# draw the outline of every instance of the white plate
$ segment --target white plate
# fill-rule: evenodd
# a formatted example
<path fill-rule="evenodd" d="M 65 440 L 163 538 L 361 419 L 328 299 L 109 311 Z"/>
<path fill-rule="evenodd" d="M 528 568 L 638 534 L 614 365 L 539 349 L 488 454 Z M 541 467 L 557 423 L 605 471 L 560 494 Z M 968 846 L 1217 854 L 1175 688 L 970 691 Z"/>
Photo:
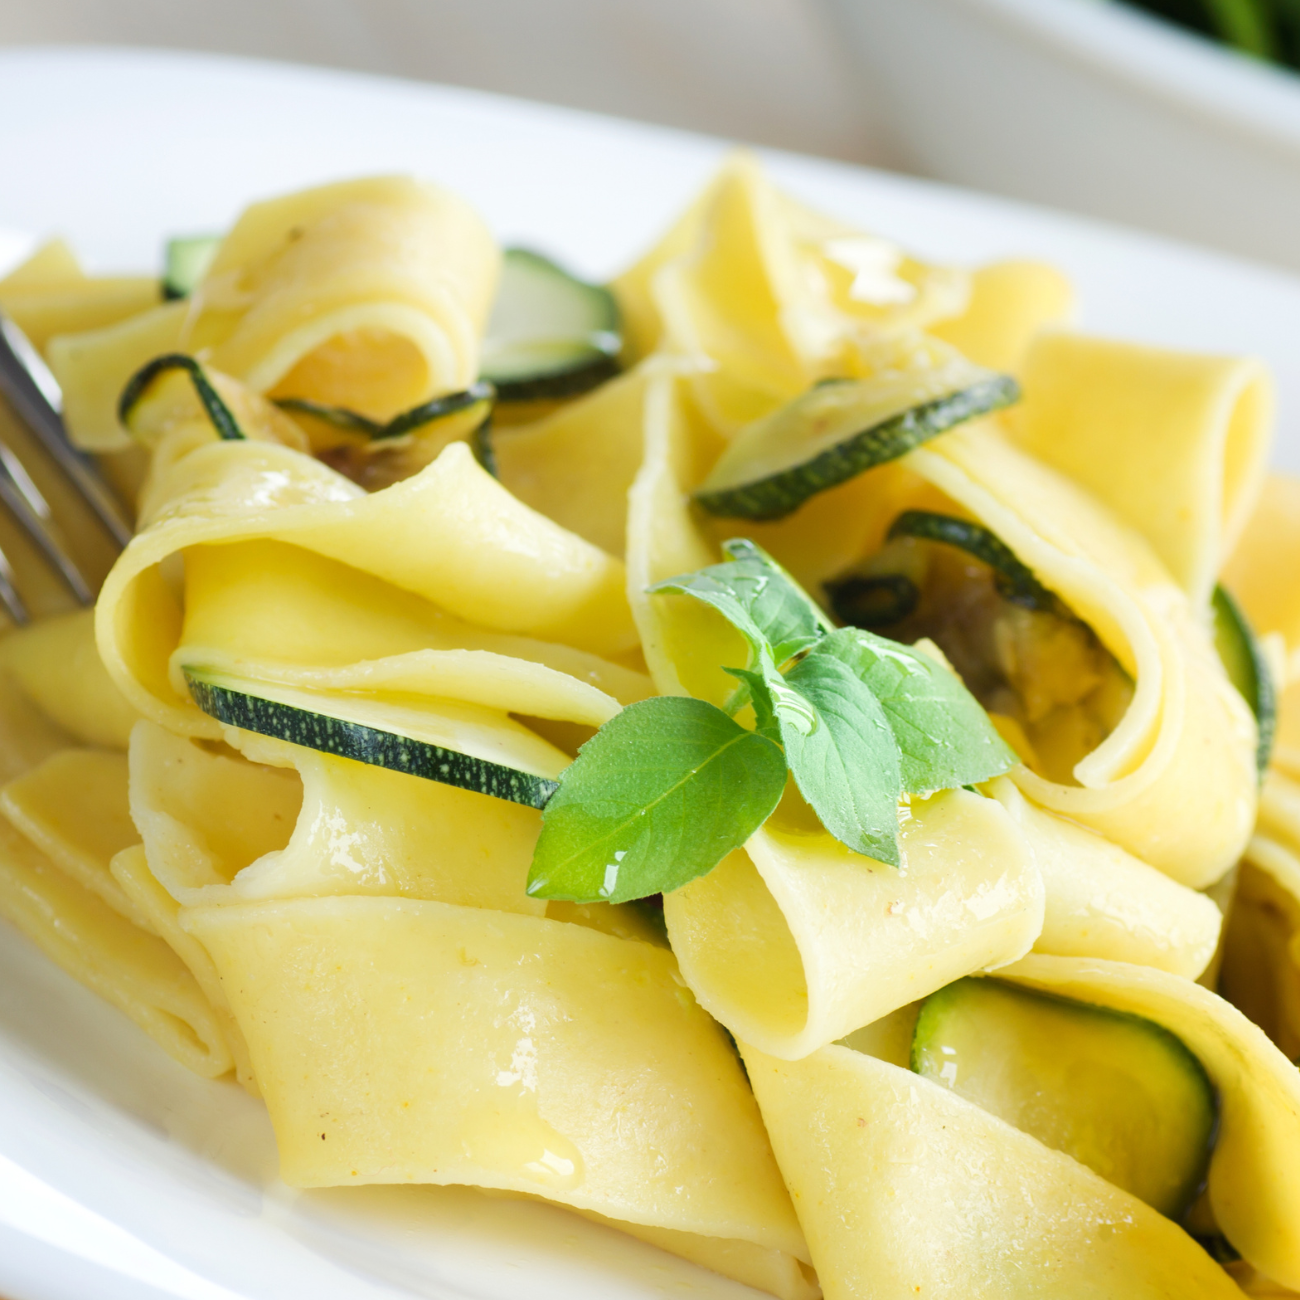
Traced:
<path fill-rule="evenodd" d="M 274 1146 L 264 1110 L 232 1085 L 203 1082 L 172 1063 L 130 1023 L 67 978 L 7 928 L 0 928 L 0 1291 L 15 1300 L 237 1300 L 391 1300 L 403 1296 L 489 1300 L 629 1300 L 657 1296 L 733 1298 L 756 1294 L 622 1236 L 543 1205 L 490 1199 L 463 1189 L 358 1189 L 295 1194 L 275 1180 Z M 218 229 L 253 197 L 359 173 L 416 170 L 466 193 L 505 238 L 541 245 L 595 276 L 611 272 L 642 248 L 705 179 L 725 146 L 716 141 L 457 90 L 233 60 L 163 54 L 52 50 L 0 53 L 0 227 L 34 236 L 65 232 L 96 268 L 155 266 L 164 235 Z M 772 154 L 772 172 L 801 197 L 935 257 L 966 261 L 1016 254 L 1051 258 L 1077 278 L 1089 328 L 1172 345 L 1260 353 L 1277 369 L 1287 430 L 1300 418 L 1300 279 L 1154 239 L 925 183 L 805 158 Z M 1289 435 L 1278 459 L 1300 470 L 1300 439 Z"/>

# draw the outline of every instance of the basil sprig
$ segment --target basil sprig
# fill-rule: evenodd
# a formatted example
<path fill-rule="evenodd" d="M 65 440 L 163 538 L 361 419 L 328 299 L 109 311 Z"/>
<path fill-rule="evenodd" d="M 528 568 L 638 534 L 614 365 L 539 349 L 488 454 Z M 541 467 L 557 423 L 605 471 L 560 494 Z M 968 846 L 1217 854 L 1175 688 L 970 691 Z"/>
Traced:
<path fill-rule="evenodd" d="M 788 773 L 828 831 L 853 851 L 898 866 L 898 807 L 901 797 L 983 782 L 1018 762 L 957 676 L 922 653 L 858 628 L 836 628 L 787 573 L 756 545 L 741 538 L 723 544 L 728 561 L 657 584 L 650 592 L 693 598 L 717 610 L 744 636 L 748 663 L 725 668 L 739 683 L 725 710 L 703 701 L 680 697 L 652 698 L 627 707 L 585 744 L 543 812 L 543 824 L 529 877 L 529 895 L 586 902 L 626 901 L 679 887 L 706 873 L 761 826 L 781 799 Z M 747 706 L 753 708 L 753 730 L 735 720 Z"/>

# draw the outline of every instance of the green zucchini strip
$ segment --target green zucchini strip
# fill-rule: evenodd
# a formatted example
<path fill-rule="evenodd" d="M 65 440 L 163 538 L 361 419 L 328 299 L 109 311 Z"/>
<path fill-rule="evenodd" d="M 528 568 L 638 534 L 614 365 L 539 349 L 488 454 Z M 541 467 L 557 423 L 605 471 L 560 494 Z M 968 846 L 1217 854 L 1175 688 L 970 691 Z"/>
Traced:
<path fill-rule="evenodd" d="M 205 276 L 222 241 L 221 236 L 199 236 L 170 239 L 166 244 L 162 282 L 163 298 L 170 301 L 189 297 Z"/>
<path fill-rule="evenodd" d="M 1062 613 L 1063 608 L 1058 598 L 1040 583 L 1036 577 L 992 531 L 975 522 L 930 511 L 908 510 L 898 516 L 888 530 L 887 540 L 905 536 L 946 544 L 964 550 L 993 569 L 997 591 L 1007 600 L 1033 610 Z"/>
<path fill-rule="evenodd" d="M 185 676 L 193 699 L 201 710 L 224 724 L 315 750 L 541 809 L 559 787 L 557 781 L 409 737 L 221 686 L 186 668 Z"/>
<path fill-rule="evenodd" d="M 497 397 L 496 388 L 489 382 L 479 380 L 464 390 L 442 395 L 400 413 L 384 424 L 347 408 L 319 403 L 310 399 L 290 397 L 275 399 L 275 405 L 288 412 L 308 415 L 343 431 L 363 434 L 373 441 L 382 441 L 415 432 L 441 419 L 457 414 L 479 403 L 491 405 Z"/>
<path fill-rule="evenodd" d="M 1256 755 L 1257 767 L 1261 777 L 1267 768 L 1275 739 L 1277 716 L 1277 691 L 1267 660 L 1244 612 L 1226 589 L 1217 584 L 1212 597 L 1215 646 L 1229 679 L 1249 705 L 1257 721 L 1258 741 Z"/>
<path fill-rule="evenodd" d="M 181 370 L 188 373 L 205 411 L 218 434 L 224 440 L 245 440 L 246 436 L 240 428 L 233 414 L 215 390 L 199 363 L 191 356 L 179 353 L 168 353 L 155 358 L 144 365 L 128 380 L 122 391 L 118 405 L 118 419 L 125 428 L 130 429 L 130 418 L 135 408 L 158 377 L 170 371 Z"/>
<path fill-rule="evenodd" d="M 959 424 L 1013 404 L 1020 396 L 1019 386 L 1011 376 L 988 373 L 988 377 L 909 408 L 851 433 L 805 460 L 750 481 L 732 485 L 710 486 L 707 481 L 694 494 L 695 501 L 710 514 L 766 520 L 787 516 L 813 496 L 901 456 Z M 858 384 L 870 381 L 836 380 L 816 386 L 765 420 L 789 421 L 793 429 L 806 409 L 809 421 L 821 419 L 820 406 L 830 395 L 825 391 L 842 384 Z"/>
<path fill-rule="evenodd" d="M 615 298 L 607 288 L 581 280 L 545 256 L 527 249 L 511 248 L 504 251 L 501 284 L 486 333 L 480 377 L 495 384 L 501 401 L 516 402 L 569 398 L 588 391 L 619 373 L 618 355 L 622 346 L 620 313 Z"/>
<path fill-rule="evenodd" d="M 910 1068 L 1071 1156 L 1174 1220 L 1179 1219 L 1202 1189 L 1217 1133 L 1219 1100 L 1203 1065 L 1181 1040 L 1161 1026 L 1142 1017 L 982 978 L 965 978 L 933 994 L 922 1004 L 913 1039 Z"/>

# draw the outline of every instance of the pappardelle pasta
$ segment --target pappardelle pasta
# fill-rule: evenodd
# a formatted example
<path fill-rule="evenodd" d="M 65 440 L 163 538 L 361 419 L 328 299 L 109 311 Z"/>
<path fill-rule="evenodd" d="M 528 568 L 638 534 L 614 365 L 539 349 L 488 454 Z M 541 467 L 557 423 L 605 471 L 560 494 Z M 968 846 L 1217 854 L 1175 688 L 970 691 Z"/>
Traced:
<path fill-rule="evenodd" d="M 1258 361 L 1170 352 L 1074 332 L 1071 286 L 1051 266 L 1013 261 L 966 271 L 923 264 L 887 241 L 806 208 L 736 155 L 653 249 L 609 286 L 586 284 L 536 252 L 500 249 L 467 204 L 436 186 L 398 177 L 338 183 L 252 205 L 222 239 L 174 241 L 164 280 L 89 278 L 56 242 L 0 282 L 0 306 L 39 346 L 62 387 L 69 434 L 137 504 L 134 540 L 89 562 L 104 582 L 94 611 L 68 610 L 56 585 L 29 578 L 35 622 L 0 637 L 0 914 L 194 1072 L 236 1081 L 266 1101 L 289 1185 L 452 1183 L 550 1200 L 786 1300 L 914 1297 L 1208 1297 L 1300 1293 L 1300 684 L 1300 484 L 1268 473 L 1271 383 Z"/>

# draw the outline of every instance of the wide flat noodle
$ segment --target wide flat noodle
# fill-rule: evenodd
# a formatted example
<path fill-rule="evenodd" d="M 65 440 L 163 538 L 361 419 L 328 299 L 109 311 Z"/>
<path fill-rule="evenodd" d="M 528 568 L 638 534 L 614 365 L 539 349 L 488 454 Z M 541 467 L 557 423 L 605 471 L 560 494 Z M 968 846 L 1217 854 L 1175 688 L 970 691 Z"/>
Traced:
<path fill-rule="evenodd" d="M 18 928 L 64 970 L 127 1015 L 177 1061 L 205 1077 L 218 1077 L 231 1069 L 231 1058 L 222 1031 L 208 1002 L 185 966 L 162 939 L 141 929 L 64 873 L 4 819 L 0 819 L 0 915 Z"/>
<path fill-rule="evenodd" d="M 500 480 L 520 501 L 612 555 L 622 558 L 625 548 L 628 492 L 641 464 L 643 449 L 643 411 L 647 383 L 659 362 L 647 361 L 539 421 L 494 432 L 492 444 Z"/>
<path fill-rule="evenodd" d="M 1064 275 L 1052 265 L 1032 261 L 1014 260 L 992 263 L 975 269 L 970 276 L 970 300 L 963 314 L 937 322 L 930 329 L 931 334 L 958 348 L 971 361 L 997 371 L 1019 374 L 1031 343 L 1042 330 L 1069 323 L 1075 312 L 1074 290 Z"/>
<path fill-rule="evenodd" d="M 1194 980 L 1206 970 L 1218 944 L 1221 922 L 1220 910 L 1208 896 L 1181 885 L 1105 839 L 1068 820 L 1033 806 L 1008 778 L 999 778 L 987 788 L 1009 811 L 1028 840 L 1044 886 L 1045 910 L 1042 930 L 1034 944 L 1034 951 L 1063 956 L 1093 956 L 1151 966 Z"/>
<path fill-rule="evenodd" d="M 118 401 L 128 379 L 153 358 L 176 350 L 190 305 L 186 300 L 163 303 L 99 329 L 54 336 L 47 345 L 47 359 L 63 394 L 63 421 L 76 446 L 92 452 L 112 452 L 130 447 L 133 439 L 118 421 Z"/>
<path fill-rule="evenodd" d="M 15 630 L 0 641 L 0 669 L 11 675 L 27 697 L 49 718 L 85 744 L 125 750 L 138 713 L 127 701 L 107 673 L 97 651 L 94 638 L 94 611 L 81 610 Z"/>
<path fill-rule="evenodd" d="M 828 1300 L 856 1300 L 871 1296 L 955 1296 L 1010 1300 L 1125 1300 L 1228 1300 L 1240 1294 L 1230 1278 L 1177 1225 L 1064 1154 L 1052 1150 L 927 1078 L 844 1047 L 830 1045 L 797 1062 L 779 1060 L 744 1045 L 744 1060 L 783 1174 L 794 1198 Z"/>
<path fill-rule="evenodd" d="M 670 952 L 570 924 L 426 901 L 356 897 L 296 900 L 189 909 L 183 921 L 213 955 L 248 1040 L 257 1077 L 272 1113 L 286 1182 L 302 1187 L 382 1182 L 460 1183 L 533 1193 L 622 1221 L 753 1243 L 806 1259 L 805 1248 L 741 1070 L 725 1038 L 682 987 Z"/>
<path fill-rule="evenodd" d="M 237 1081 L 254 1096 L 259 1095 L 246 1041 L 231 1011 L 216 968 L 203 946 L 180 925 L 180 905 L 157 880 L 150 870 L 143 844 L 135 844 L 117 853 L 109 866 L 113 878 L 141 915 L 145 917 L 151 930 L 159 935 L 189 970 L 208 1003 L 229 1050 Z"/>
<path fill-rule="evenodd" d="M 1196 606 L 1207 602 L 1217 574 L 1246 525 L 1264 479 L 1272 433 L 1273 389 L 1266 367 L 1255 359 L 1203 356 L 1054 331 L 1035 341 L 1024 368 L 1025 400 L 1010 417 L 1020 443 L 1034 455 L 1079 482 L 1145 538 Z"/>
<path fill-rule="evenodd" d="M 93 750 L 66 749 L 0 789 L 0 812 L 62 871 L 141 929 L 150 930 L 149 922 L 112 877 L 110 865 L 116 854 L 138 841 L 128 805 L 128 766 L 124 755 Z"/>
<path fill-rule="evenodd" d="M 852 371 L 863 344 L 961 312 L 968 292 L 964 273 L 915 263 L 890 244 L 809 210 L 776 190 L 749 155 L 734 154 L 703 194 L 656 247 L 614 282 L 634 357 L 657 350 L 701 360 L 702 367 L 691 381 L 693 395 L 709 422 L 726 435 L 829 374 Z"/>
<path fill-rule="evenodd" d="M 1284 640 L 1288 665 L 1287 674 L 1292 680 L 1300 676 L 1300 582 L 1296 581 L 1295 557 L 1300 548 L 1300 478 L 1270 472 L 1244 531 L 1222 574 L 1224 583 L 1242 605 L 1258 634 L 1279 634 Z"/>
<path fill-rule="evenodd" d="M 806 810 L 802 822 L 780 809 L 745 846 L 709 873 L 664 897 L 665 919 L 683 974 L 702 1004 L 738 1038 L 774 1056 L 794 1060 L 970 972 L 1012 961 L 1029 950 L 1043 925 L 1043 888 L 1032 853 L 1013 821 L 996 802 L 964 791 L 949 791 L 913 803 L 900 823 L 900 869 L 856 855 L 825 833 Z"/>
<path fill-rule="evenodd" d="M 1008 443 L 991 424 L 983 422 L 958 429 L 907 456 L 907 467 L 991 529 L 1039 579 L 1089 625 L 1135 681 L 1133 701 L 1110 735 L 1074 767 L 1075 785 L 1059 784 L 1020 767 L 1011 776 L 1032 801 L 1086 826 L 1184 884 L 1199 888 L 1221 877 L 1237 859 L 1249 835 L 1257 798 L 1254 720 L 1239 693 L 1229 684 L 1204 623 L 1140 537 L 1119 525 L 1078 487 Z"/>
<path fill-rule="evenodd" d="M 144 721 L 133 735 L 131 753 L 131 807 L 154 875 L 177 901 L 188 906 L 301 895 L 396 894 L 541 916 L 546 903 L 526 896 L 524 885 L 541 820 L 537 810 L 469 791 L 227 728 L 228 740 L 247 751 L 252 763 L 213 753 Z M 240 809 L 237 826 L 226 829 L 232 807 Z"/>
<path fill-rule="evenodd" d="M 485 629 L 543 637 L 595 653 L 625 652 L 636 644 L 623 590 L 622 564 L 519 503 L 478 467 L 464 444 L 454 444 L 420 474 L 370 496 L 312 458 L 269 443 L 210 443 L 177 460 L 160 509 L 126 550 L 106 582 L 97 607 L 99 650 L 109 673 L 140 712 L 184 733 L 214 736 L 218 725 L 199 712 L 168 675 L 169 662 L 181 639 L 185 610 L 164 572 L 166 560 L 190 548 L 264 539 L 286 543 L 346 564 Z M 317 628 L 317 644 L 329 641 Z"/>
<path fill-rule="evenodd" d="M 384 420 L 437 394 L 467 387 L 477 375 L 479 341 L 496 286 L 500 256 L 487 228 L 463 200 L 433 186 L 400 176 L 332 184 L 251 205 L 226 237 L 194 299 L 194 307 L 181 340 L 185 350 L 204 350 L 214 366 L 258 391 L 306 397 Z"/>
<path fill-rule="evenodd" d="M 86 277 L 70 248 L 61 240 L 53 240 L 39 248 L 30 258 L 0 280 L 0 309 L 18 325 L 39 350 L 55 335 L 104 327 L 159 303 L 162 291 L 157 278 L 140 276 Z"/>
<path fill-rule="evenodd" d="M 997 975 L 1028 987 L 1146 1017 L 1175 1034 L 1201 1062 L 1219 1094 L 1220 1125 L 1210 1166 L 1208 1188 L 1210 1206 L 1223 1233 L 1246 1260 L 1268 1276 L 1292 1287 L 1300 1286 L 1300 1165 L 1294 1157 L 1300 1146 L 1300 1073 L 1255 1025 L 1230 1004 L 1199 985 L 1153 969 L 1103 961 L 1033 955 Z"/>

